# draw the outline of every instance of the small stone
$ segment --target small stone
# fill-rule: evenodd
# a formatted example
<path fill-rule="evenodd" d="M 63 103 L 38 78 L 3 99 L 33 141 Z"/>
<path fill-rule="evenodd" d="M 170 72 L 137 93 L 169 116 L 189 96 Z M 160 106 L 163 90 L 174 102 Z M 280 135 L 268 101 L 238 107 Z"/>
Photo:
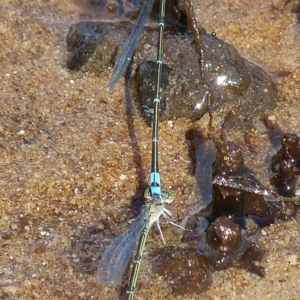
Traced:
<path fill-rule="evenodd" d="M 0 34 L 5 34 L 8 30 L 8 29 L 4 23 L 0 23 Z"/>
<path fill-rule="evenodd" d="M 121 174 L 120 176 L 120 180 L 125 180 L 127 177 L 127 175 Z"/>
<path fill-rule="evenodd" d="M 12 230 L 16 230 L 18 226 L 16 225 L 18 224 L 12 224 L 11 227 Z"/>
<path fill-rule="evenodd" d="M 18 290 L 18 287 L 14 286 L 8 286 L 4 288 L 5 293 L 11 294 L 15 294 Z"/>
<path fill-rule="evenodd" d="M 20 135 L 24 135 L 25 134 L 25 130 L 21 129 L 18 133 Z"/>
<path fill-rule="evenodd" d="M 151 45 L 149 44 L 145 44 L 144 47 L 145 50 L 147 50 L 151 48 Z"/>
<path fill-rule="evenodd" d="M 286 258 L 290 264 L 291 265 L 297 265 L 298 263 L 298 259 L 297 255 L 293 254 L 292 255 L 288 255 Z"/>
<path fill-rule="evenodd" d="M 9 216 L 5 215 L 3 215 L 2 218 L 3 221 L 8 221 L 9 220 Z"/>
<path fill-rule="evenodd" d="M 274 116 L 270 116 L 267 118 L 271 121 L 275 121 L 276 119 L 276 117 Z"/>
<path fill-rule="evenodd" d="M 104 228 L 104 224 L 102 223 L 98 223 L 97 227 L 99 230 L 103 230 Z"/>

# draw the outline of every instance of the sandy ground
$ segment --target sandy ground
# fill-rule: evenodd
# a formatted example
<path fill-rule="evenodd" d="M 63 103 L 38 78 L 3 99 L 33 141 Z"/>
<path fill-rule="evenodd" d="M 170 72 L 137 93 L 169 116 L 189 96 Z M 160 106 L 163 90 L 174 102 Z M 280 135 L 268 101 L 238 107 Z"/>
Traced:
<path fill-rule="evenodd" d="M 94 17 L 98 14 L 73 1 L 43 0 L 29 1 L 3 0 L 0 7 L 0 61 L 1 65 L 0 96 L 0 212 L 0 299 L 118 299 L 123 296 L 128 273 L 124 275 L 123 287 L 112 288 L 102 287 L 97 284 L 95 274 L 98 259 L 113 237 L 123 232 L 128 226 L 128 220 L 133 216 L 131 206 L 132 199 L 139 197 L 147 185 L 151 146 L 150 142 L 151 132 L 137 113 L 130 120 L 127 116 L 122 80 L 113 95 L 108 94 L 108 77 L 100 78 L 91 73 L 71 72 L 64 67 L 66 57 L 64 40 L 71 23 Z M 274 76 L 283 97 L 272 117 L 281 127 L 283 131 L 300 134 L 299 102 L 300 82 L 300 29 L 295 11 L 297 2 L 292 0 L 284 7 L 284 0 L 261 1 L 229 0 L 194 1 L 198 21 L 209 31 L 215 31 L 219 37 L 237 48 L 241 55 L 260 65 Z M 298 232 L 300 217 L 293 221 L 277 224 L 258 232 L 259 245 L 267 252 L 261 264 L 266 269 L 266 276 L 262 279 L 243 270 L 231 269 L 213 274 L 213 283 L 206 293 L 199 295 L 174 296 L 161 277 L 152 274 L 145 254 L 135 299 L 298 299 L 300 287 L 300 238 Z M 184 134 L 193 124 L 185 119 L 162 123 L 160 136 L 161 170 L 164 188 L 172 188 L 176 195 L 176 202 L 170 207 L 175 221 L 181 222 L 189 206 L 196 203 L 195 178 L 189 174 L 190 160 Z M 163 223 L 164 236 L 168 245 L 180 245 L 180 240 L 175 229 Z M 251 155 L 246 156 L 246 162 L 257 169 L 264 165 L 267 154 Z M 151 232 L 147 246 L 147 252 L 163 246 L 157 232 Z M 262 130 L 259 135 L 263 149 L 271 147 L 267 140 L 267 134 Z M 267 181 L 267 167 L 263 167 L 260 177 Z"/>

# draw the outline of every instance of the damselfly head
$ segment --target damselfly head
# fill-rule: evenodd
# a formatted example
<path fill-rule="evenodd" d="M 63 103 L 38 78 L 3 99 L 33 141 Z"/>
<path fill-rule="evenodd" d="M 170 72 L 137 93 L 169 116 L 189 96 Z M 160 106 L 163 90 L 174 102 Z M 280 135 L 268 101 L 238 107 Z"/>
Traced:
<path fill-rule="evenodd" d="M 160 197 L 161 201 L 164 203 L 171 203 L 175 200 L 175 196 L 173 192 L 168 190 L 162 190 Z M 145 190 L 144 195 L 145 199 L 148 200 L 152 199 L 154 197 L 151 194 L 150 190 L 149 188 Z"/>

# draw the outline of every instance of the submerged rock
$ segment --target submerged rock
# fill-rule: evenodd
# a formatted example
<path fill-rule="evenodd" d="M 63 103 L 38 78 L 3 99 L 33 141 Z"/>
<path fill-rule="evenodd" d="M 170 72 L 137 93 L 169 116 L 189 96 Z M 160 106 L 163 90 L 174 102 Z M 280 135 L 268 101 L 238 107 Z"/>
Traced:
<path fill-rule="evenodd" d="M 217 128 L 245 129 L 252 125 L 253 120 L 270 110 L 275 109 L 278 98 L 277 91 L 271 77 L 261 69 L 242 58 L 232 46 L 219 39 L 214 35 L 202 34 L 200 38 L 201 44 L 201 52 L 195 45 L 194 39 L 187 27 L 180 24 L 176 27 L 174 22 L 165 26 L 164 45 L 164 66 L 163 70 L 165 78 L 161 98 L 166 102 L 166 106 L 161 108 L 162 115 L 161 121 L 179 118 L 188 118 L 195 121 L 200 119 L 209 110 Z M 72 70 L 81 69 L 86 72 L 92 72 L 98 76 L 110 75 L 116 57 L 130 30 L 126 22 L 115 23 L 81 22 L 71 26 L 66 39 L 68 52 L 67 67 Z M 132 63 L 131 85 L 126 86 L 131 88 L 133 97 L 141 110 L 147 124 L 151 126 L 151 113 L 152 105 L 151 101 L 154 97 L 153 86 L 149 85 L 149 78 L 155 85 L 154 75 L 158 34 L 156 30 L 148 27 L 144 29 L 142 36 L 136 48 Z"/>
<path fill-rule="evenodd" d="M 199 36 L 201 47 L 201 69 L 203 78 L 210 90 L 212 94 L 213 101 L 210 105 L 210 109 L 217 119 L 224 120 L 222 127 L 234 129 L 242 129 L 251 126 L 253 119 L 264 114 L 276 107 L 276 103 L 279 98 L 274 82 L 268 74 L 259 67 L 242 58 L 234 47 L 217 38 L 216 34 L 206 35 Z"/>
<path fill-rule="evenodd" d="M 222 270 L 233 266 L 242 268 L 261 277 L 265 275 L 264 269 L 260 267 L 255 263 L 263 257 L 264 252 L 253 239 L 253 232 L 251 228 L 251 222 L 245 223 L 246 218 L 250 218 L 257 224 L 262 227 L 269 225 L 279 220 L 287 221 L 293 219 L 297 214 L 298 207 L 290 202 L 284 201 L 280 201 L 274 193 L 257 180 L 251 170 L 244 165 L 244 161 L 242 153 L 239 147 L 234 142 L 225 142 L 217 144 L 217 149 L 215 162 L 211 165 L 212 173 L 206 172 L 212 177 L 203 179 L 206 184 L 212 183 L 212 201 L 203 205 L 191 215 L 186 219 L 184 224 L 185 228 L 191 230 L 183 232 L 182 240 L 186 246 L 195 248 L 203 255 L 208 258 L 210 264 L 214 270 Z M 299 154 L 295 143 L 287 143 L 292 147 L 278 152 L 273 162 L 273 169 L 279 161 L 289 153 L 289 159 L 291 154 Z M 199 145 L 205 143 L 204 139 L 199 143 L 199 137 L 196 136 Z M 298 140 L 293 136 L 293 141 Z M 202 145 L 202 149 L 207 148 Z M 210 194 L 207 190 L 205 194 Z M 286 146 L 286 139 L 284 143 Z"/>
<path fill-rule="evenodd" d="M 155 94 L 156 74 L 156 63 L 151 61 L 145 61 L 141 63 L 136 71 L 136 75 L 135 79 L 140 90 L 137 94 L 141 96 L 138 97 L 140 98 L 143 112 L 143 116 L 148 126 L 152 126 L 153 112 L 153 98 Z M 164 92 L 169 83 L 169 79 L 171 68 L 163 64 L 162 70 L 161 81 L 161 88 Z M 159 114 L 160 119 L 166 108 L 166 98 L 164 97 L 160 99 Z"/>
<path fill-rule="evenodd" d="M 272 219 L 269 220 L 270 214 L 267 204 L 264 198 L 266 196 L 272 197 L 271 191 L 264 186 L 259 180 L 257 180 L 251 170 L 244 166 L 244 161 L 241 150 L 232 142 L 228 142 L 218 145 L 217 150 L 216 161 L 213 167 L 213 196 L 212 211 L 214 216 L 222 216 L 224 215 L 239 219 L 242 225 L 244 224 L 244 218 L 247 216 L 253 216 L 256 222 L 263 224 L 272 222 Z"/>
<path fill-rule="evenodd" d="M 211 265 L 213 266 L 214 270 L 220 270 L 235 266 L 243 268 L 262 277 L 264 276 L 264 269 L 257 267 L 253 262 L 258 261 L 262 258 L 264 252 L 255 244 L 248 240 L 246 236 L 242 234 L 240 227 L 229 218 L 224 216 L 217 218 L 215 222 L 211 223 L 206 232 L 205 238 L 203 237 L 200 241 L 199 246 L 201 253 L 208 257 Z"/>
<path fill-rule="evenodd" d="M 128 23 L 124 22 L 124 23 L 115 24 L 96 22 L 80 22 L 72 25 L 69 29 L 66 39 L 68 54 L 66 65 L 68 69 L 75 70 L 83 69 L 83 71 L 92 72 L 98 75 L 107 73 L 108 75 L 110 69 L 113 65 L 116 58 L 118 47 L 123 36 L 127 35 L 129 31 Z"/>
<path fill-rule="evenodd" d="M 271 185 L 275 186 L 277 192 L 281 195 L 287 197 L 291 197 L 295 195 L 295 190 L 296 182 L 300 173 L 300 138 L 295 134 L 285 134 L 281 141 L 281 149 L 272 157 L 271 168 L 272 172 L 276 173 L 270 180 Z"/>
<path fill-rule="evenodd" d="M 206 232 L 206 241 L 208 245 L 216 250 L 224 252 L 230 252 L 235 251 L 240 248 L 242 243 L 241 236 L 241 231 L 238 225 L 231 220 L 226 217 L 220 217 L 214 222 L 209 226 Z"/>
<path fill-rule="evenodd" d="M 66 63 L 68 69 L 73 70 L 78 70 L 84 65 L 88 62 L 89 58 L 93 55 L 100 41 L 107 32 L 107 26 L 98 23 L 92 22 L 82 22 L 71 25 L 69 29 L 66 39 L 68 53 L 68 57 Z"/>
<path fill-rule="evenodd" d="M 198 294 L 208 289 L 208 288 L 212 281 L 212 269 L 210 266 L 206 257 L 200 254 L 194 249 L 188 249 L 172 247 L 168 247 L 159 251 L 155 251 L 152 255 L 157 257 L 155 264 L 153 266 L 154 271 L 165 278 L 166 283 L 172 288 L 173 295 Z"/>

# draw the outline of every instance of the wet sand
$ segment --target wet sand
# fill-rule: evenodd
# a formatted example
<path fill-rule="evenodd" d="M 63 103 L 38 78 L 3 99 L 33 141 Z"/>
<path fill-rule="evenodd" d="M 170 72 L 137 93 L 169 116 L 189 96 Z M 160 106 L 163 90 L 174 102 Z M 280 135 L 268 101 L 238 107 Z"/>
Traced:
<path fill-rule="evenodd" d="M 129 226 L 128 221 L 134 216 L 131 204 L 132 199 L 140 197 L 148 182 L 148 172 L 150 164 L 151 132 L 135 109 L 132 116 L 127 117 L 123 81 L 112 95 L 108 94 L 108 76 L 100 78 L 91 73 L 71 72 L 65 68 L 66 53 L 64 40 L 70 24 L 96 16 L 71 1 L 22 2 L 14 0 L 2 4 L 0 10 L 1 70 L 0 93 L 0 191 L 0 232 L 1 236 L 0 275 L 0 299 L 118 299 L 123 297 L 129 270 L 124 274 L 122 287 L 112 288 L 98 286 L 95 274 L 98 260 L 113 237 L 123 232 Z M 294 9 L 296 1 L 291 1 L 285 8 L 283 0 L 263 1 L 199 0 L 195 3 L 198 21 L 209 31 L 216 31 L 218 37 L 235 46 L 242 56 L 258 64 L 273 75 L 282 98 L 271 118 L 284 131 L 300 134 L 299 103 L 300 81 L 300 29 Z M 298 230 L 300 223 L 299 216 L 296 220 L 271 226 L 258 232 L 258 243 L 267 252 L 260 265 L 265 267 L 266 275 L 264 279 L 235 268 L 213 274 L 213 283 L 206 292 L 199 295 L 174 296 L 165 282 L 150 270 L 146 253 L 164 246 L 156 229 L 150 233 L 134 299 L 298 299 L 300 286 L 299 256 L 300 240 Z M 186 120 L 161 123 L 160 142 L 161 175 L 164 187 L 175 192 L 177 201 L 170 207 L 175 222 L 180 223 L 189 208 L 197 202 L 198 197 L 195 193 L 195 178 L 190 175 L 190 159 L 184 133 L 194 124 Z M 266 161 L 273 151 L 264 128 L 258 127 L 256 143 L 259 155 L 246 152 L 246 164 L 251 166 L 264 183 L 269 179 Z M 162 227 L 167 245 L 181 245 L 177 230 L 163 222 Z M 200 120 L 195 126 L 204 126 L 204 120 Z"/>

